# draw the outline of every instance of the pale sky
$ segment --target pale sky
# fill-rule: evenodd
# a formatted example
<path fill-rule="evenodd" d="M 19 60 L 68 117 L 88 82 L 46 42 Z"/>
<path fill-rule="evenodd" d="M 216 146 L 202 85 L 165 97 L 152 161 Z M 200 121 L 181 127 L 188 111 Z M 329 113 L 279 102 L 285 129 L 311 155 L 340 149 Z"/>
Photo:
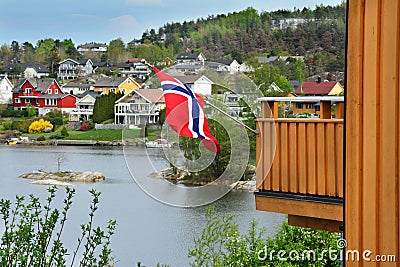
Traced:
<path fill-rule="evenodd" d="M 112 40 L 120 38 L 126 43 L 135 38 L 139 38 L 146 29 L 157 29 L 167 23 L 188 21 L 200 18 L 205 18 L 209 15 L 215 15 L 244 10 L 248 7 L 252 7 L 259 11 L 272 11 L 280 9 L 288 9 L 308 7 L 314 9 L 316 5 L 339 5 L 343 0 L 246 0 L 202 0 L 198 1 L 182 0 L 58 0 L 18 0 L 18 4 L 13 0 L 2 0 L 0 22 L 0 45 L 5 43 L 10 44 L 14 40 L 21 43 L 28 41 L 35 45 L 38 40 L 50 38 L 63 40 L 70 37 L 76 46 L 88 42 L 95 42 L 108 43 Z"/>

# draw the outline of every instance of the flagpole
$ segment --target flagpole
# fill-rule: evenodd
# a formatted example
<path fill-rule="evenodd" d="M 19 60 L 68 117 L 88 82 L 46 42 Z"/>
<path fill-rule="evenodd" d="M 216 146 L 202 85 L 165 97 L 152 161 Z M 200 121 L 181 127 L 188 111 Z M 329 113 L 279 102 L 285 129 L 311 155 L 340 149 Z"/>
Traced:
<path fill-rule="evenodd" d="M 205 99 L 204 100 L 205 104 L 206 103 L 226 116 L 242 126 L 253 133 L 253 134 L 258 135 L 259 133 L 259 131 L 251 128 L 245 124 L 241 121 L 232 116 L 223 110 L 211 103 Z M 153 65 L 149 64 L 146 60 L 142 60 L 142 63 L 152 68 L 154 67 Z"/>
<path fill-rule="evenodd" d="M 226 116 L 242 126 L 253 133 L 253 134 L 258 135 L 259 133 L 258 131 L 251 128 L 247 125 L 243 123 L 243 122 L 232 116 L 223 110 L 208 101 L 209 100 L 204 99 L 205 104 L 206 103 Z"/>

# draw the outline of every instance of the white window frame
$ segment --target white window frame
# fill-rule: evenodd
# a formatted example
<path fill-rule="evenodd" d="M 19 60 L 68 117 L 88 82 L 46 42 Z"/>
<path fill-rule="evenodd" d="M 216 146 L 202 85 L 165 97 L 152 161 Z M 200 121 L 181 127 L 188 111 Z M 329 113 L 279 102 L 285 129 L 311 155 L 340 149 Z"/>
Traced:
<path fill-rule="evenodd" d="M 21 99 L 19 98 L 15 98 L 15 102 L 16 104 L 20 104 L 21 103 Z"/>
<path fill-rule="evenodd" d="M 30 99 L 26 98 L 25 100 L 25 104 L 30 104 L 31 103 Z"/>

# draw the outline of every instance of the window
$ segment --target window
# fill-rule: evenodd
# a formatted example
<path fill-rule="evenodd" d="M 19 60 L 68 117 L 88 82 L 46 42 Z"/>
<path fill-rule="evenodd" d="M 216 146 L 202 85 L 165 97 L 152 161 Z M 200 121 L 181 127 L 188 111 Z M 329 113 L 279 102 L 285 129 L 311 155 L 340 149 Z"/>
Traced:
<path fill-rule="evenodd" d="M 130 84 L 131 82 L 132 81 L 128 80 L 127 83 Z"/>
<path fill-rule="evenodd" d="M 58 89 L 55 89 L 54 93 L 57 94 L 58 94 Z"/>
<path fill-rule="evenodd" d="M 25 99 L 25 104 L 30 104 L 30 99 Z"/>
<path fill-rule="evenodd" d="M 15 103 L 20 104 L 18 103 L 22 103 L 21 102 L 20 98 L 15 98 Z"/>
<path fill-rule="evenodd" d="M 315 105 L 314 103 L 307 103 L 306 106 L 307 109 L 313 109 Z"/>
<path fill-rule="evenodd" d="M 25 91 L 26 94 L 31 94 L 32 92 L 32 88 L 26 88 Z"/>
<path fill-rule="evenodd" d="M 56 106 L 57 104 L 57 100 L 55 99 L 45 99 L 45 105 L 48 106 Z"/>
<path fill-rule="evenodd" d="M 296 103 L 296 108 L 298 109 L 302 109 L 303 107 L 303 103 Z"/>
<path fill-rule="evenodd" d="M 47 91 L 47 94 L 51 94 L 52 92 L 51 88 L 50 90 L 49 88 Z"/>

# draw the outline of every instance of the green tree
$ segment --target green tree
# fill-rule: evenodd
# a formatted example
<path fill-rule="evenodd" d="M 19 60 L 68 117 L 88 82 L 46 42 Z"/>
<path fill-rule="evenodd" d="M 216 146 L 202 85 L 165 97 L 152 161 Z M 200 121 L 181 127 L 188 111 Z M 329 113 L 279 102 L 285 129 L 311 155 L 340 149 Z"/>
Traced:
<path fill-rule="evenodd" d="M 114 109 L 115 101 L 124 95 L 121 93 L 116 94 L 112 92 L 108 94 L 97 97 L 94 105 L 93 116 L 93 122 L 96 123 L 101 123 L 105 121 L 110 119 L 114 119 L 115 112 Z"/>
<path fill-rule="evenodd" d="M 302 84 L 305 78 L 305 64 L 303 60 L 297 60 L 293 63 L 294 73 L 295 71 L 295 76 L 296 80 L 297 80 Z"/>
<path fill-rule="evenodd" d="M 122 62 L 126 61 L 129 55 L 128 54 L 124 43 L 121 38 L 120 38 L 113 40 L 109 43 L 107 51 L 108 58 L 110 63 L 113 64 L 121 63 Z"/>
<path fill-rule="evenodd" d="M 13 52 L 10 46 L 6 44 L 3 44 L 0 48 L 0 61 L 2 61 L 4 65 L 7 65 L 12 63 L 13 56 Z"/>

